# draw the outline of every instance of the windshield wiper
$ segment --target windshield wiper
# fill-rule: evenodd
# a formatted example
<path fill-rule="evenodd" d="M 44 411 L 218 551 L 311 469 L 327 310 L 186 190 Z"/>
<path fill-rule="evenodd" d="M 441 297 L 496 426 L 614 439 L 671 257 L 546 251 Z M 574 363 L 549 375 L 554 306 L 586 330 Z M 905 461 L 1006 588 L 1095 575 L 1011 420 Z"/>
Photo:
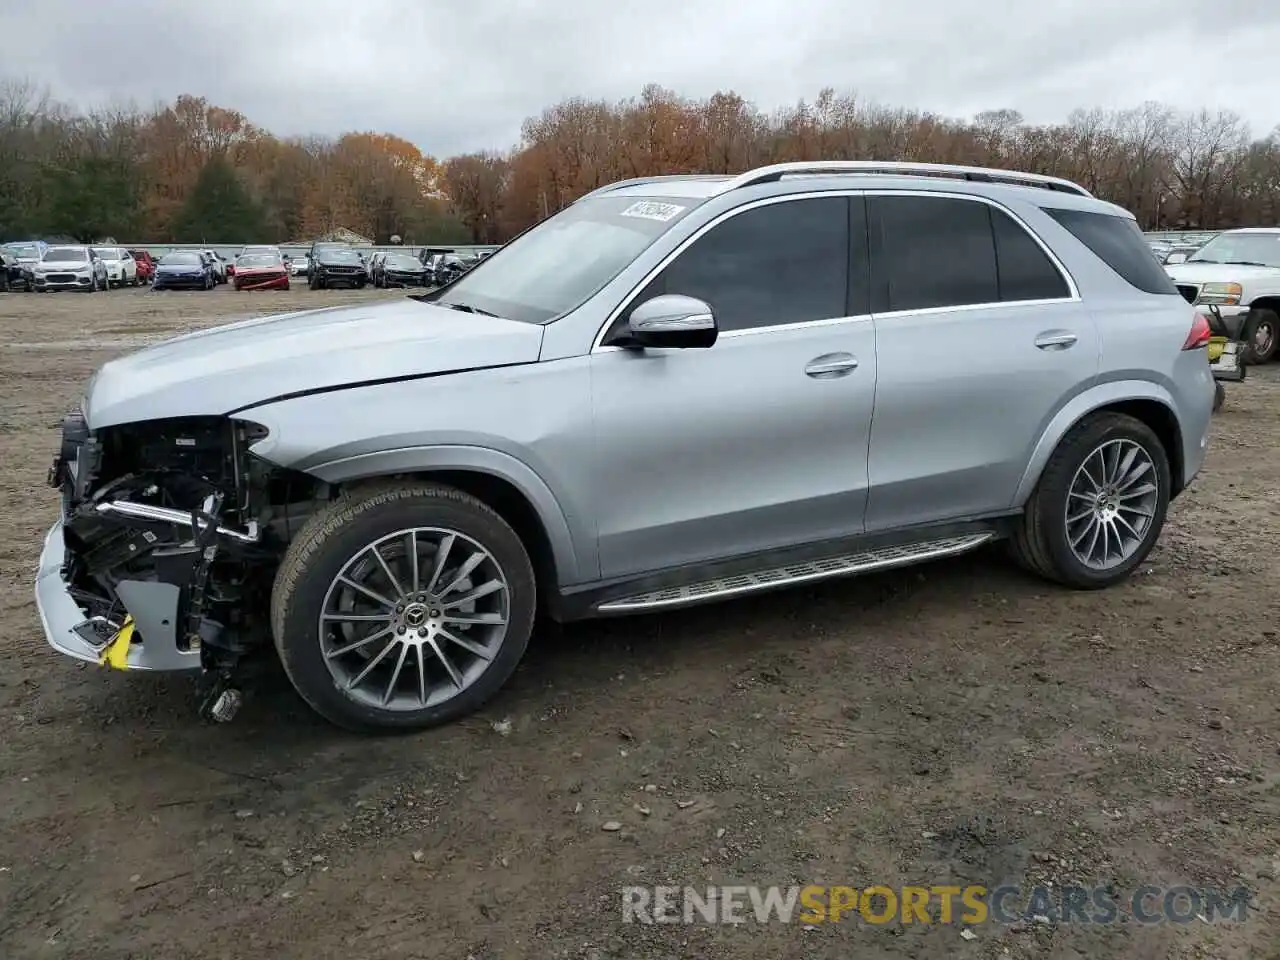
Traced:
<path fill-rule="evenodd" d="M 464 312 L 498 318 L 500 318 L 498 314 L 479 308 L 469 304 L 457 302 L 434 301 L 438 305 Z"/>
<path fill-rule="evenodd" d="M 1230 265 L 1247 265 L 1252 266 L 1267 267 L 1271 265 L 1262 262 L 1243 260 L 1230 260 L 1223 263 Z"/>

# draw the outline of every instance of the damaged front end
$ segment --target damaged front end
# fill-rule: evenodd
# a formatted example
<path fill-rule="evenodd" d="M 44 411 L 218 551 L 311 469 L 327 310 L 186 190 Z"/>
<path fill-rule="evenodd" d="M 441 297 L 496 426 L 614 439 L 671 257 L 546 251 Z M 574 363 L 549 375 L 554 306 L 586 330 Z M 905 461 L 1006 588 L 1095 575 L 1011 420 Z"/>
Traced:
<path fill-rule="evenodd" d="M 79 659 L 132 670 L 170 671 L 205 670 L 226 678 L 247 653 L 270 642 L 268 613 L 273 575 L 288 541 L 289 527 L 305 518 L 308 502 L 320 491 L 308 477 L 293 478 L 248 454 L 248 446 L 266 436 L 265 427 L 222 417 L 191 417 L 127 424 L 91 431 L 79 411 L 63 421 L 61 446 L 48 475 L 49 484 L 61 491 L 61 516 L 47 536 L 36 582 L 37 601 L 48 641 L 60 652 Z M 301 501 L 290 518 L 291 481 Z"/>

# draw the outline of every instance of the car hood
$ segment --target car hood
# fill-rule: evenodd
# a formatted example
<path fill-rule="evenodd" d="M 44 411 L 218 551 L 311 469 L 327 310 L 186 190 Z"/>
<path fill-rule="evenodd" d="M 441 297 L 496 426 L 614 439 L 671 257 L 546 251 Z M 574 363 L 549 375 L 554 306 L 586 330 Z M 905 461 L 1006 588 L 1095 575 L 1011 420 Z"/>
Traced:
<path fill-rule="evenodd" d="M 405 298 L 401 301 L 306 311 L 247 320 L 170 339 L 105 364 L 90 381 L 84 414 L 91 428 L 156 418 L 223 414 L 287 396 L 377 381 L 405 379 L 462 370 L 536 362 L 544 333 L 541 326 L 452 310 Z"/>
<path fill-rule="evenodd" d="M 199 264 L 174 264 L 156 264 L 155 270 L 163 272 L 200 272 L 204 268 Z"/>
<path fill-rule="evenodd" d="M 1197 283 L 1212 282 L 1236 282 L 1254 279 L 1264 279 L 1280 280 L 1280 268 L 1210 263 L 1183 263 L 1166 266 L 1166 271 L 1175 282 Z"/>

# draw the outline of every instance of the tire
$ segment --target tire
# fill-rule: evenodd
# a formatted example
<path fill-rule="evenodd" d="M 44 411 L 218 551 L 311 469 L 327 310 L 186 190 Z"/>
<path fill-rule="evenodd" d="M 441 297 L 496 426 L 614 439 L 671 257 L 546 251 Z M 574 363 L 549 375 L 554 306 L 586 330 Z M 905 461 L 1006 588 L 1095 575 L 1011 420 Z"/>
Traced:
<path fill-rule="evenodd" d="M 1242 334 L 1245 345 L 1245 362 L 1252 365 L 1257 365 L 1269 362 L 1275 355 L 1280 344 L 1280 318 L 1275 311 L 1268 309 L 1256 308 L 1251 310 L 1246 318 Z M 1264 339 L 1260 349 L 1257 342 L 1260 336 Z"/>
<path fill-rule="evenodd" d="M 1010 549 L 1019 564 L 1045 578 L 1076 589 L 1101 589 L 1123 581 L 1144 561 L 1160 535 L 1167 512 L 1171 487 L 1171 472 L 1167 453 L 1157 435 L 1145 424 L 1129 415 L 1102 412 L 1090 415 L 1070 429 L 1051 456 L 1017 524 Z M 1131 551 L 1100 567 L 1088 565 L 1074 552 L 1069 537 L 1068 505 L 1081 502 L 1078 495 L 1070 496 L 1073 481 L 1087 464 L 1094 475 L 1102 473 L 1095 453 L 1106 446 L 1108 453 L 1125 449 L 1126 444 L 1144 451 L 1151 467 L 1142 476 L 1154 475 L 1156 490 L 1143 501 L 1133 502 L 1136 492 L 1126 499 L 1130 506 L 1141 506 L 1151 514 L 1144 529 L 1132 513 L 1120 512 L 1137 523 Z M 1146 479 L 1121 486 L 1132 491 L 1142 491 L 1148 483 Z M 1071 532 L 1079 531 L 1089 520 L 1086 515 Z"/>
<path fill-rule="evenodd" d="M 1212 410 L 1215 413 L 1219 412 L 1222 408 L 1225 402 L 1226 394 L 1225 388 L 1221 382 L 1215 381 L 1215 389 Z"/>
<path fill-rule="evenodd" d="M 289 679 L 302 698 L 323 717 L 356 733 L 420 730 L 448 722 L 477 710 L 507 682 L 525 652 L 534 621 L 537 588 L 530 559 L 518 536 L 498 514 L 477 499 L 452 487 L 421 483 L 373 487 L 343 496 L 312 516 L 292 542 L 278 570 L 272 590 L 271 625 L 277 651 Z M 420 586 L 429 585 L 433 553 L 420 557 L 424 546 L 440 531 L 453 531 L 459 538 L 449 550 L 440 581 L 458 576 L 452 558 L 461 560 L 483 552 L 488 555 L 475 570 L 475 580 L 464 580 L 460 590 L 474 590 L 478 579 L 487 584 L 501 578 L 506 585 L 488 594 L 505 614 L 505 626 L 483 625 L 466 637 L 473 647 L 456 646 L 448 639 L 414 639 L 402 624 L 386 644 L 344 654 L 354 662 L 349 666 L 333 653 L 333 644 L 350 645 L 353 633 L 339 636 L 345 625 L 320 630 L 320 616 L 345 589 L 334 579 L 360 562 L 379 577 L 367 548 L 380 542 L 402 552 L 390 562 L 398 569 L 397 582 L 407 579 L 407 537 L 410 529 L 419 531 Z M 447 698 L 424 707 L 417 683 L 418 651 Z M 395 681 L 390 667 L 404 664 L 414 668 L 410 678 L 399 674 L 395 709 L 370 703 L 369 696 L 385 697 L 384 685 Z M 388 666 L 371 668 L 378 685 L 349 694 L 346 684 L 368 669 L 370 658 Z M 416 617 L 420 629 L 430 630 L 427 605 L 411 603 L 394 617 Z M 437 658 L 437 643 L 452 663 L 448 671 L 467 680 L 461 686 L 443 680 L 446 660 Z M 471 655 L 487 628 L 491 660 Z M 395 596 L 397 589 L 389 578 L 371 581 L 385 594 Z M 460 596 L 446 587 L 445 596 Z"/>

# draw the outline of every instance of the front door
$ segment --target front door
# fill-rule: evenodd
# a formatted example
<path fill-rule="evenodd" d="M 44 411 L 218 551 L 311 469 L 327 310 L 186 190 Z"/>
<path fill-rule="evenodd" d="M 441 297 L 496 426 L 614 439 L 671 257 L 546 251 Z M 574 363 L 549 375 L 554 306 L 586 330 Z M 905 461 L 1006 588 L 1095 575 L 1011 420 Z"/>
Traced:
<path fill-rule="evenodd" d="M 878 384 L 869 460 L 870 490 L 866 520 L 868 532 L 1002 513 L 1010 508 L 1031 451 L 1051 416 L 1097 374 L 1100 350 L 1097 329 L 1066 274 L 1022 224 L 1002 208 L 976 197 L 887 193 L 868 197 L 872 260 L 872 281 L 878 356 Z"/>
<path fill-rule="evenodd" d="M 593 413 L 596 433 L 594 490 L 602 576 L 615 578 L 855 534 L 863 529 L 867 490 L 867 451 L 877 372 L 875 332 L 866 309 L 865 207 L 860 197 L 829 195 L 768 202 L 731 213 L 683 249 L 628 305 L 603 343 L 625 328 L 627 310 L 654 295 L 672 292 L 697 297 L 711 305 L 721 331 L 718 341 L 707 349 L 637 349 L 603 346 L 591 357 Z"/>

